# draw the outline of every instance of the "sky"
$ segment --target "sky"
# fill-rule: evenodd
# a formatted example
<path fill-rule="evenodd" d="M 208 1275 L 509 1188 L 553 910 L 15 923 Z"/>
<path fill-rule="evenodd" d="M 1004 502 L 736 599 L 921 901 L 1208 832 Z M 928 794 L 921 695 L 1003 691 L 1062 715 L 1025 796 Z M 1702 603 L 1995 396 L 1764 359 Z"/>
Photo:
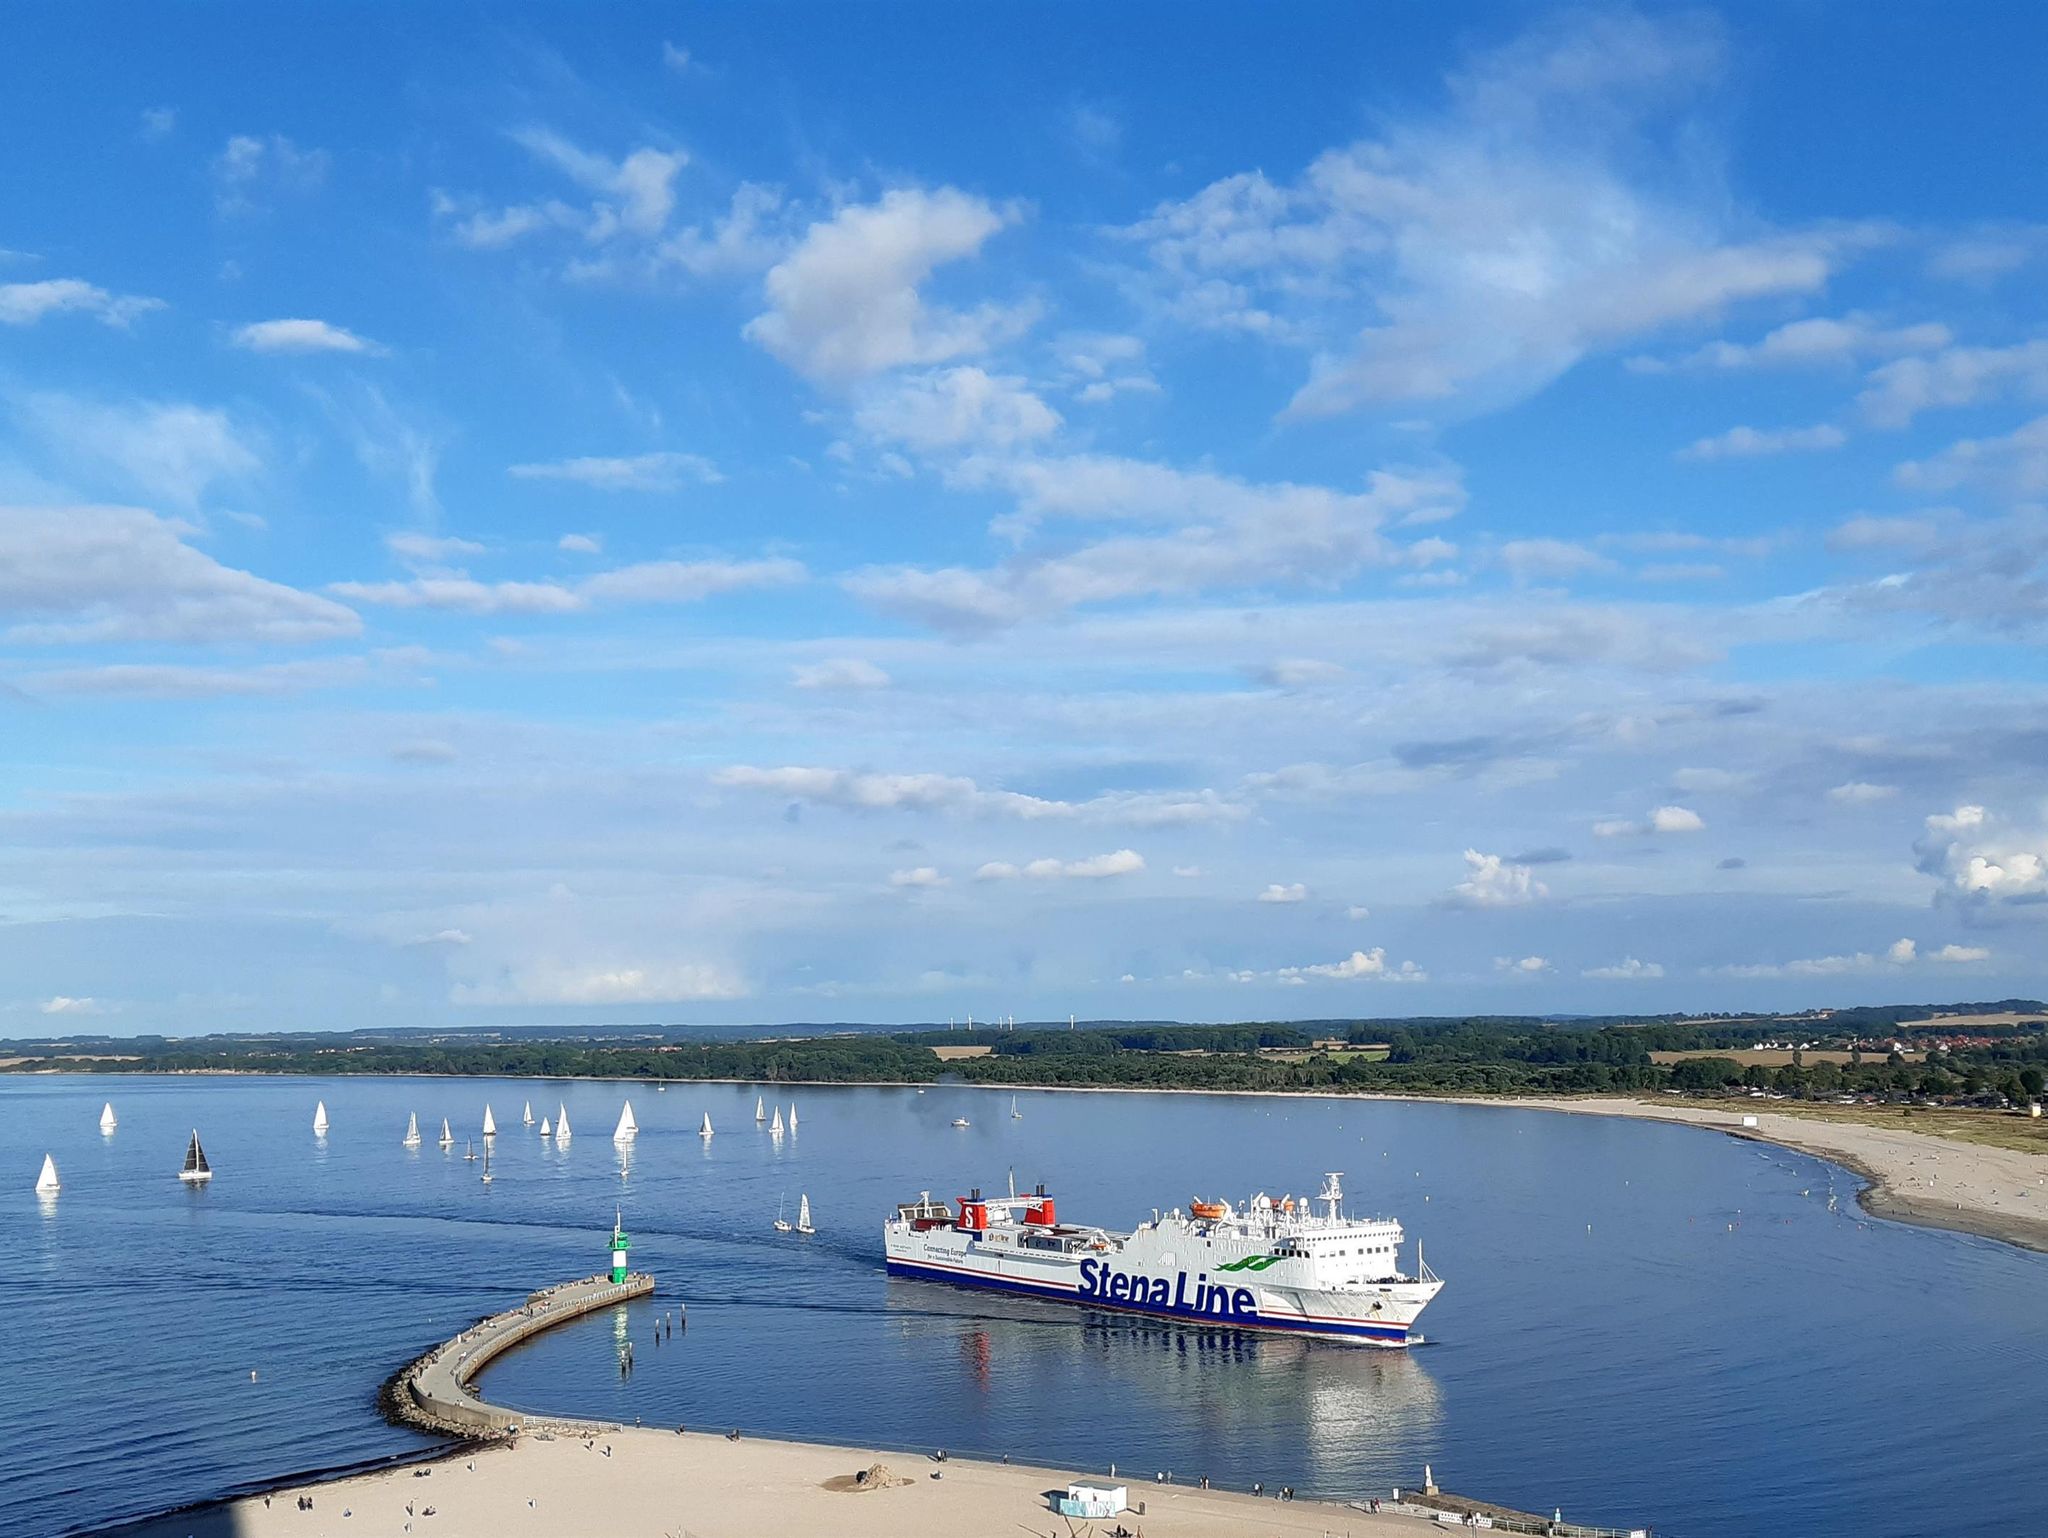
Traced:
<path fill-rule="evenodd" d="M 1725 8 L 1153 5 L 46 7 L 16 17 L 0 89 L 0 1035 L 471 1023 L 1291 1017 L 1749 1009 L 2048 993 L 2048 116 L 2039 7 L 1789 3 Z"/>

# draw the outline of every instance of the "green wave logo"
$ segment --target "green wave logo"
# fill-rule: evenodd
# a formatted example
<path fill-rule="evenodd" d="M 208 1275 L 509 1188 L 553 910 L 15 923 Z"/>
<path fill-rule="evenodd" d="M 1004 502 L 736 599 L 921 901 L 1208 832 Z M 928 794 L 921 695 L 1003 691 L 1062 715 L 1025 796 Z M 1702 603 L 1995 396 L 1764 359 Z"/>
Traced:
<path fill-rule="evenodd" d="M 1283 1257 L 1271 1255 L 1256 1255 L 1218 1266 L 1214 1269 L 1224 1272 L 1262 1271 L 1279 1262 Z"/>

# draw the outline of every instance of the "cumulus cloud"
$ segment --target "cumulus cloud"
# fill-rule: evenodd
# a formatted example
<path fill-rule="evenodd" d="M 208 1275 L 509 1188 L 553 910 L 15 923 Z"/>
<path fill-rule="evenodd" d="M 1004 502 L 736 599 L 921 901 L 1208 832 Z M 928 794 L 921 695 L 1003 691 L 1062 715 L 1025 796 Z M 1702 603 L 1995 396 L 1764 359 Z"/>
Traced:
<path fill-rule="evenodd" d="M 568 533 L 561 536 L 557 542 L 557 549 L 567 553 L 594 555 L 601 554 L 603 547 L 601 539 L 594 535 L 579 533 Z"/>
<path fill-rule="evenodd" d="M 2048 834 L 2036 829 L 2018 829 L 1980 806 L 1964 805 L 1950 813 L 1927 816 L 1924 835 L 1913 845 L 1918 870 L 1939 880 L 1941 895 L 1969 909 L 1985 909 L 1995 905 L 2048 905 Z"/>
<path fill-rule="evenodd" d="M 888 688 L 892 681 L 888 673 L 874 664 L 858 658 L 840 658 L 809 664 L 796 665 L 792 670 L 792 685 L 799 689 L 823 691 L 854 691 Z"/>
<path fill-rule="evenodd" d="M 70 313 L 85 315 L 111 327 L 126 328 L 137 316 L 165 307 L 162 301 L 148 297 L 116 295 L 95 285 L 76 279 L 54 279 L 0 285 L 0 325 L 28 327 L 51 315 Z"/>
<path fill-rule="evenodd" d="M 0 620 L 10 621 L 9 640 L 34 643 L 141 641 L 211 644 L 252 641 L 307 642 L 351 636 L 361 628 L 357 614 L 340 604 L 224 565 L 191 544 L 186 528 L 142 509 L 93 506 L 0 507 Z"/>
<path fill-rule="evenodd" d="M 1989 948 L 1978 946 L 1966 946 L 1952 943 L 1944 945 L 1930 955 L 1936 961 L 1951 963 L 1971 963 L 1989 959 L 1991 955 Z"/>
<path fill-rule="evenodd" d="M 1886 960 L 1896 965 L 1909 965 L 1917 959 L 1918 946 L 1914 939 L 1902 937 L 1886 949 Z"/>
<path fill-rule="evenodd" d="M 46 1015 L 69 1015 L 92 1014 L 100 1012 L 99 1002 L 91 997 L 57 995 L 45 1001 L 39 1006 L 40 1012 Z"/>
<path fill-rule="evenodd" d="M 1748 979 L 1827 977 L 1867 971 L 1876 965 L 1875 957 L 1865 952 L 1796 959 L 1782 963 L 1730 964 L 1704 969 L 1708 974 Z"/>
<path fill-rule="evenodd" d="M 1545 958 L 1534 954 L 1520 958 L 1506 957 L 1494 957 L 1494 965 L 1497 970 L 1516 975 L 1538 975 L 1552 970 L 1551 963 Z"/>
<path fill-rule="evenodd" d="M 1948 491 L 1964 485 L 1977 485 L 2019 498 L 2033 498 L 2048 494 L 2048 415 L 2043 415 L 2002 436 L 1962 440 L 1930 458 L 1900 464 L 1894 478 L 1903 488 L 1919 491 Z"/>
<path fill-rule="evenodd" d="M 1054 858 L 1040 858 L 1021 865 L 1003 861 L 987 862 L 976 870 L 975 879 L 979 881 L 1009 880 L 1018 878 L 1040 880 L 1069 879 L 1099 880 L 1140 872 L 1146 868 L 1143 856 L 1130 849 L 1121 849 L 1110 853 L 1064 861 Z"/>
<path fill-rule="evenodd" d="M 357 602 L 404 609 L 439 609 L 480 615 L 501 614 L 554 615 L 577 613 L 595 606 L 689 603 L 732 592 L 794 584 L 807 575 L 798 562 L 778 558 L 747 561 L 655 561 L 620 567 L 569 583 L 546 581 L 481 581 L 460 572 L 384 582 L 344 581 L 330 584 L 330 591 Z"/>
<path fill-rule="evenodd" d="M 288 318 L 251 323 L 238 328 L 232 335 L 233 345 L 247 350 L 266 353 L 297 353 L 338 352 L 352 354 L 375 354 L 384 351 L 380 346 L 342 327 L 318 319 Z"/>
<path fill-rule="evenodd" d="M 1665 969 L 1660 963 L 1643 961 L 1630 956 L 1612 964 L 1583 969 L 1580 975 L 1585 978 L 1599 980 L 1647 980 L 1663 978 Z"/>
<path fill-rule="evenodd" d="M 1966 407 L 2012 394 L 2048 396 L 2048 337 L 2001 347 L 1950 347 L 1930 356 L 1903 358 L 1876 369 L 1856 401 L 1866 419 L 1877 427 L 1903 428 L 1925 411 Z"/>
<path fill-rule="evenodd" d="M 1020 377 L 991 375 L 978 367 L 967 365 L 895 379 L 865 392 L 855 412 L 855 423 L 870 436 L 925 454 L 970 447 L 981 450 L 1008 450 L 1054 433 L 1062 419 Z"/>
<path fill-rule="evenodd" d="M 1530 866 L 1513 863 L 1498 855 L 1467 849 L 1463 855 L 1467 870 L 1466 879 L 1453 886 L 1450 899 L 1454 905 L 1476 908 L 1492 908 L 1524 905 L 1548 896 L 1548 886 L 1536 879 Z"/>
<path fill-rule="evenodd" d="M 1293 904 L 1305 901 L 1310 895 L 1307 887 L 1301 883 L 1282 884 L 1271 883 L 1258 893 L 1256 900 L 1261 903 L 1272 904 Z"/>
<path fill-rule="evenodd" d="M 1771 456 L 1789 453 L 1825 451 L 1841 447 L 1847 440 L 1846 433 L 1831 424 L 1818 424 L 1813 426 L 1772 429 L 1761 429 L 1739 425 L 1717 435 L 1700 438 L 1679 452 L 1678 458 L 1698 461 Z"/>
<path fill-rule="evenodd" d="M 1376 947 L 1369 951 L 1356 950 L 1338 962 L 1280 968 L 1274 975 L 1283 982 L 1298 983 L 1313 979 L 1398 982 L 1422 982 L 1427 980 L 1427 973 L 1412 961 L 1404 961 L 1394 966 L 1388 965 L 1384 948 Z"/>
<path fill-rule="evenodd" d="M 1036 314 L 1032 306 L 985 304 L 966 311 L 928 303 L 919 291 L 936 268 L 976 255 L 988 239 L 1019 218 L 1019 213 L 947 186 L 931 191 L 914 188 L 892 189 L 874 203 L 850 205 L 810 227 L 796 247 L 766 274 L 765 285 L 769 308 L 746 325 L 745 336 L 796 370 L 820 381 L 843 383 L 901 366 L 934 364 L 977 353 L 1021 330 Z"/>
<path fill-rule="evenodd" d="M 933 866 L 921 866 L 913 868 L 897 870 L 891 873 L 889 880 L 892 887 L 915 889 L 937 888 L 949 884 L 948 880 Z"/>
<path fill-rule="evenodd" d="M 1724 199 L 1708 194 L 1674 203 L 1669 188 L 1695 180 L 1674 169 L 1688 158 L 1685 104 L 1719 73 L 1719 33 L 1694 16 L 1651 18 L 1624 11 L 1562 16 L 1451 76 L 1446 109 L 1321 156 L 1292 184 L 1252 171 L 1225 178 L 1183 201 L 1167 203 L 1124 233 L 1146 250 L 1163 302 L 1182 320 L 1311 349 L 1309 375 L 1289 409 L 1315 417 L 1371 406 L 1476 407 L 1514 399 L 1541 387 L 1588 355 L 1752 299 L 1817 292 L 1858 233 L 1835 230 L 1753 235 L 1737 231 Z M 1645 170 L 1661 160 L 1674 168 L 1662 177 Z"/>
<path fill-rule="evenodd" d="M 1645 819 L 1612 819 L 1597 821 L 1591 827 L 1596 836 L 1606 838 L 1655 834 L 1677 834 L 1703 831 L 1706 825 L 1698 813 L 1684 806 L 1666 805 L 1655 808 Z"/>
<path fill-rule="evenodd" d="M 581 457 L 557 461 L 514 464 L 506 472 L 516 479 L 563 481 L 602 491 L 674 492 L 687 483 L 716 484 L 725 479 L 715 464 L 701 456 L 684 452 L 666 451 L 619 457 Z"/>

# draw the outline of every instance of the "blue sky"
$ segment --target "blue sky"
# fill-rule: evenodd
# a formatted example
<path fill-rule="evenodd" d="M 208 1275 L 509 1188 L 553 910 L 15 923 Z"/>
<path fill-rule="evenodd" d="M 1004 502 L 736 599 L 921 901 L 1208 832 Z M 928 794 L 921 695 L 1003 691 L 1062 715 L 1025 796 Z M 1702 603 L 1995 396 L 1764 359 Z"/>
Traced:
<path fill-rule="evenodd" d="M 0 70 L 0 1033 L 501 1021 L 1330 1016 L 1465 1011 L 1633 1011 L 2040 994 L 2048 910 L 2048 305 L 2048 114 L 2036 78 L 2048 24 L 2034 8 L 1794 4 L 1735 8 L 1125 7 L 273 8 L 38 10 Z"/>

